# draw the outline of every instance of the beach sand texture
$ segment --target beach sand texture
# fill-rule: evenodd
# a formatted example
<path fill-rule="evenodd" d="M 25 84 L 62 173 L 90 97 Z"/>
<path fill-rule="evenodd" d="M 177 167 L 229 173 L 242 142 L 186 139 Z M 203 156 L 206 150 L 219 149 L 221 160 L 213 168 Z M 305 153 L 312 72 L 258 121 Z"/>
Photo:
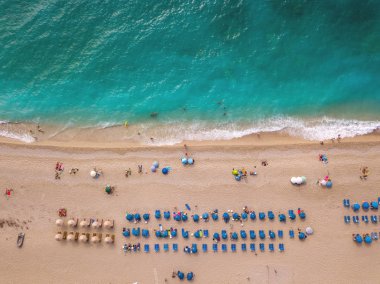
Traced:
<path fill-rule="evenodd" d="M 353 210 L 343 208 L 342 201 L 345 197 L 357 202 L 376 200 L 380 195 L 380 145 L 376 136 L 369 142 L 360 138 L 322 146 L 317 143 L 257 146 L 244 143 L 238 147 L 222 143 L 215 147 L 208 143 L 191 147 L 196 163 L 193 167 L 183 167 L 179 161 L 184 152 L 181 146 L 116 149 L 57 148 L 4 144 L 0 148 L 0 188 L 12 187 L 15 191 L 8 199 L 2 195 L 0 203 L 0 219 L 10 222 L 11 227 L 4 223 L 0 230 L 0 283 L 180 283 L 179 278 L 171 279 L 172 270 L 196 273 L 194 283 L 378 283 L 378 275 L 380 246 L 377 240 L 370 245 L 356 245 L 352 240 L 352 233 L 379 232 L 379 225 L 370 224 L 344 224 L 343 215 L 354 215 Z M 59 207 L 67 208 L 69 217 L 115 219 L 115 229 L 111 231 L 105 229 L 97 230 L 103 234 L 111 232 L 116 234 L 115 245 L 57 241 L 53 238 L 58 230 L 74 231 L 68 227 L 57 228 L 55 222 Z M 240 213 L 245 205 L 257 212 L 272 210 L 276 215 L 275 221 L 245 221 L 243 228 L 237 221 L 226 224 L 222 221 L 176 223 L 172 220 L 158 222 L 153 218 L 154 210 L 184 210 L 187 202 L 192 208 L 191 213 L 201 213 L 218 208 L 220 214 L 231 208 Z M 284 229 L 284 239 L 274 241 L 275 253 L 268 251 L 269 238 L 265 240 L 266 251 L 262 254 L 258 249 L 259 240 L 255 240 L 257 254 L 240 251 L 241 238 L 237 243 L 237 253 L 230 252 L 231 241 L 223 242 L 228 244 L 228 253 L 212 253 L 212 233 L 222 230 L 232 231 Z M 168 227 L 184 228 L 193 232 L 198 229 L 209 229 L 210 238 L 184 240 L 180 234 L 177 239 L 158 240 L 151 230 L 158 228 L 158 224 Z M 307 220 L 282 223 L 278 221 L 277 214 L 300 207 L 307 213 Z M 130 238 L 127 242 L 121 234 L 122 227 L 138 227 L 151 229 L 149 240 Z M 151 222 L 135 225 L 124 220 L 126 212 L 151 212 Z M 246 182 L 235 182 L 230 169 L 245 167 L 252 171 L 255 164 L 258 175 L 254 177 L 249 176 Z M 123 253 L 121 247 L 126 242 L 150 244 L 151 253 Z M 288 238 L 289 229 L 305 228 L 310 225 L 316 232 L 305 241 Z M 174 169 L 166 177 L 160 173 L 150 173 L 149 168 L 154 160 L 158 160 L 161 166 L 170 166 Z M 324 177 L 329 172 L 335 186 L 329 190 L 316 186 L 316 179 Z M 290 184 L 289 177 L 305 175 L 309 179 L 305 186 L 297 187 Z M 60 180 L 54 180 L 54 166 L 57 161 L 63 162 L 65 169 Z M 105 175 L 96 180 L 90 178 L 89 173 L 93 166 L 101 167 Z M 163 243 L 179 243 L 179 252 L 162 252 Z M 187 255 L 182 250 L 184 246 L 198 243 L 198 255 Z M 359 179 L 359 168 L 364 165 L 370 168 L 370 176 L 365 182 Z M 22 249 L 16 247 L 17 234 L 20 230 L 27 234 Z M 114 195 L 105 195 L 104 188 L 107 183 L 117 186 Z M 328 166 L 318 160 L 318 153 L 327 153 L 329 160 Z M 209 253 L 201 252 L 201 243 L 208 243 Z M 144 174 L 137 174 L 137 164 L 144 164 Z M 285 253 L 280 253 L 277 247 L 280 242 L 285 243 Z M 152 246 L 156 243 L 160 243 L 161 251 L 155 254 Z M 76 175 L 68 175 L 71 167 L 81 169 Z M 131 177 L 125 178 L 124 171 L 130 167 L 133 172 Z M 268 167 L 261 166 L 262 158 L 270 162 Z M 86 231 L 80 228 L 75 231 Z"/>

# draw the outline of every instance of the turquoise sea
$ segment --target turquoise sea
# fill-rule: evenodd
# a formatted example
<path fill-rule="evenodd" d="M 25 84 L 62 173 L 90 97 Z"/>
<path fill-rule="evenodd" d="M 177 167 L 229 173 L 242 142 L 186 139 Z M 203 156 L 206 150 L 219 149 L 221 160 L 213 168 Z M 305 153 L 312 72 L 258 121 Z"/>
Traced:
<path fill-rule="evenodd" d="M 276 0 L 258 1 L 254 0 L 160 1 L 139 0 L 123 1 L 106 1 L 0 0 L 0 121 L 21 121 L 80 126 L 104 126 L 123 123 L 126 119 L 130 124 L 193 125 L 187 138 L 201 139 L 206 138 L 225 139 L 263 130 L 267 131 L 291 128 L 293 133 L 303 133 L 314 140 L 336 135 L 352 136 L 369 132 L 380 127 L 380 1 L 374 0 Z"/>

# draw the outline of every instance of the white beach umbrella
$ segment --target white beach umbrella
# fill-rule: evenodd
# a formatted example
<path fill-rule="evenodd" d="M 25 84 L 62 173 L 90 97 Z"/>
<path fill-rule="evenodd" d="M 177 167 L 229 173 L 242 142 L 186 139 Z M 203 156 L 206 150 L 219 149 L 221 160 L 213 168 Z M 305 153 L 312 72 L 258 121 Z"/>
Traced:
<path fill-rule="evenodd" d="M 68 222 L 68 225 L 72 227 L 73 227 L 77 224 L 76 223 L 74 219 L 70 219 Z"/>
<path fill-rule="evenodd" d="M 74 234 L 68 234 L 67 239 L 67 240 L 72 241 L 74 240 Z"/>
<path fill-rule="evenodd" d="M 79 238 L 79 240 L 83 242 L 87 242 L 87 236 L 85 235 L 81 235 Z"/>
<path fill-rule="evenodd" d="M 61 219 L 57 219 L 56 221 L 56 225 L 59 226 L 63 226 L 64 221 Z"/>
<path fill-rule="evenodd" d="M 296 184 L 297 179 L 295 178 L 297 177 L 292 177 L 291 180 L 290 180 L 292 184 Z"/>
<path fill-rule="evenodd" d="M 326 186 L 326 182 L 327 183 L 325 180 L 321 180 L 320 183 L 322 186 Z"/>
<path fill-rule="evenodd" d="M 90 173 L 91 178 L 92 177 L 96 177 L 96 171 L 94 170 L 93 169 Z"/>
<path fill-rule="evenodd" d="M 81 228 L 82 227 L 86 227 L 88 224 L 88 222 L 84 220 L 83 219 L 80 223 Z"/>
<path fill-rule="evenodd" d="M 308 227 L 304 230 L 307 232 L 305 233 L 309 235 L 313 234 L 313 229 L 310 227 Z"/>
<path fill-rule="evenodd" d="M 303 184 L 302 183 L 302 178 L 301 177 L 297 177 L 296 179 L 296 183 L 299 185 Z"/>
<path fill-rule="evenodd" d="M 112 226 L 112 222 L 110 220 L 106 220 L 105 222 L 104 220 L 104 227 L 107 228 L 111 228 Z"/>
<path fill-rule="evenodd" d="M 100 225 L 101 224 L 97 221 L 94 221 L 91 226 L 94 228 L 98 228 Z"/>
<path fill-rule="evenodd" d="M 104 241 L 107 243 L 112 243 L 113 242 L 111 237 L 107 236 Z"/>
<path fill-rule="evenodd" d="M 95 243 L 99 242 L 99 237 L 98 236 L 94 236 L 91 238 L 91 242 Z"/>
<path fill-rule="evenodd" d="M 55 235 L 55 239 L 58 241 L 62 240 L 63 238 L 62 234 L 59 233 Z"/>

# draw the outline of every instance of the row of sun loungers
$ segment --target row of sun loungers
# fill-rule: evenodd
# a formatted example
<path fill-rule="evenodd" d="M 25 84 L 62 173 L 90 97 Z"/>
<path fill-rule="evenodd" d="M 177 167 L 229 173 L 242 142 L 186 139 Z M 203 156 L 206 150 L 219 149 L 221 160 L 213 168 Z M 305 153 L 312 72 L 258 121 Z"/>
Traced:
<path fill-rule="evenodd" d="M 100 243 L 102 240 L 102 233 L 93 233 L 91 237 L 91 233 L 68 232 L 64 230 L 63 234 L 62 232 L 57 232 L 56 236 L 55 234 L 55 239 L 58 241 L 65 240 L 74 241 L 89 242 L 91 239 L 91 242 L 96 243 Z M 104 240 L 107 243 L 114 243 L 115 239 L 115 235 L 113 234 L 106 234 Z"/>
<path fill-rule="evenodd" d="M 229 236 L 226 230 L 222 230 L 220 234 L 216 231 L 213 235 L 213 241 L 227 240 L 229 239 L 233 240 L 237 240 L 240 238 L 244 240 L 248 238 L 252 240 L 259 238 L 263 240 L 267 238 L 271 239 L 282 238 L 285 236 L 283 230 L 277 230 L 277 235 L 275 230 L 268 230 L 268 236 L 264 230 L 259 230 L 257 236 L 255 230 L 251 230 L 247 231 L 241 229 L 239 234 L 236 232 L 232 232 Z M 124 228 L 123 231 L 123 237 L 130 237 L 131 235 L 136 237 L 140 237 L 140 235 L 145 238 L 149 238 L 150 234 L 148 229 L 132 228 L 133 230 Z M 155 234 L 157 238 L 172 238 L 177 236 L 176 230 L 164 230 L 162 231 L 156 231 Z M 192 235 L 197 239 L 204 238 L 208 238 L 210 234 L 208 230 L 198 230 Z M 182 228 L 181 234 L 184 239 L 188 239 L 190 234 L 189 235 L 189 231 L 187 231 Z M 294 239 L 294 230 L 290 229 L 289 232 L 289 237 Z"/>
<path fill-rule="evenodd" d="M 362 215 L 361 218 L 362 222 L 366 223 L 370 223 L 369 222 L 370 219 L 372 224 L 377 224 L 380 217 L 379 215 L 379 217 L 376 215 L 371 215 L 369 219 L 367 215 Z M 355 215 L 357 216 L 352 216 L 352 221 L 357 224 L 360 223 L 360 219 L 359 216 Z M 349 215 L 345 215 L 344 218 L 345 223 L 349 224 L 351 221 L 351 217 Z"/>
<path fill-rule="evenodd" d="M 350 206 L 350 200 L 348 199 L 343 199 L 343 203 L 344 207 L 348 208 L 352 208 L 353 211 L 357 211 L 361 208 L 365 211 L 369 210 L 370 209 L 374 210 L 378 210 L 380 202 L 380 196 L 377 201 L 373 201 L 369 202 L 365 201 L 360 205 L 359 203 L 355 203 Z"/>
<path fill-rule="evenodd" d="M 185 253 L 194 254 L 198 253 L 198 248 L 197 244 L 192 244 L 191 249 L 189 246 L 187 251 L 185 247 Z M 256 244 L 252 243 L 248 245 L 251 252 L 256 252 Z M 220 248 L 222 252 L 227 252 L 228 248 L 227 244 L 221 244 Z M 212 252 L 218 252 L 219 248 L 218 244 L 214 243 L 212 246 Z M 278 250 L 281 252 L 285 251 L 285 247 L 283 243 L 279 243 L 278 246 Z M 232 252 L 237 252 L 237 244 L 230 244 L 230 248 Z M 247 244 L 243 243 L 240 247 L 241 251 L 246 252 L 244 251 L 248 251 Z M 150 251 L 150 244 L 144 244 L 144 252 L 149 253 Z M 275 251 L 275 245 L 272 243 L 268 244 L 268 248 L 271 252 Z M 265 244 L 260 242 L 259 246 L 259 250 L 263 252 L 265 251 Z M 160 244 L 154 244 L 154 252 L 160 252 Z M 172 244 L 172 252 L 178 252 L 178 244 Z M 202 244 L 202 252 L 208 252 L 208 244 Z M 170 247 L 169 244 L 163 244 L 163 251 L 168 252 Z"/>
<path fill-rule="evenodd" d="M 253 211 L 248 213 L 244 212 L 240 214 L 235 212 L 233 213 L 225 212 L 221 215 L 223 220 L 227 223 L 231 220 L 237 221 L 256 220 L 256 213 Z M 176 221 L 187 221 L 189 218 L 188 214 L 183 212 L 175 212 L 172 214 L 168 211 L 164 211 L 163 216 L 160 210 L 156 210 L 154 215 L 157 220 L 161 220 L 162 218 L 169 221 L 172 217 Z M 126 219 L 130 222 L 136 223 L 142 221 L 148 222 L 150 219 L 150 214 L 148 213 L 141 214 L 139 213 L 131 214 L 133 213 L 126 213 Z M 294 213 L 294 210 L 288 210 L 288 217 L 282 213 L 278 214 L 278 218 L 280 222 L 286 222 L 286 219 L 295 220 L 298 215 L 300 219 L 306 219 L 306 214 L 303 210 L 297 214 Z M 211 219 L 215 221 L 219 220 L 219 215 L 216 211 L 210 214 L 206 212 L 201 215 L 195 214 L 191 215 L 192 220 L 197 223 L 202 219 L 205 221 L 207 221 Z M 268 211 L 267 214 L 264 212 L 259 212 L 258 219 L 263 221 L 268 217 L 269 220 L 275 220 L 275 215 L 272 211 Z"/>

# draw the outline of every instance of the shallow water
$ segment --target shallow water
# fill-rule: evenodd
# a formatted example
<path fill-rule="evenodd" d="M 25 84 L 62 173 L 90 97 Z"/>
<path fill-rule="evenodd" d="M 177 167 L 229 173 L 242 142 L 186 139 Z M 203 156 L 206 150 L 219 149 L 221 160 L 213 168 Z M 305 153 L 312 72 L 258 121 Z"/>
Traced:
<path fill-rule="evenodd" d="M 371 131 L 380 125 L 380 1 L 195 1 L 191 4 L 180 1 L 166 1 L 162 4 L 151 1 L 34 1 L 33 4 L 18 0 L 0 1 L 0 120 L 102 126 L 123 123 L 126 119 L 131 124 L 164 123 L 169 126 L 175 122 L 193 125 L 193 135 L 201 139 L 214 129 L 228 131 L 217 137 L 228 138 L 236 136 L 236 131 L 250 132 L 265 128 L 286 128 L 296 120 L 301 130 L 311 119 L 318 132 L 325 124 L 316 122 L 328 120 L 335 135 L 341 132 L 341 124 L 348 125 L 351 134 L 362 134 L 363 129 Z M 154 118 L 150 117 L 153 112 L 159 114 Z"/>

